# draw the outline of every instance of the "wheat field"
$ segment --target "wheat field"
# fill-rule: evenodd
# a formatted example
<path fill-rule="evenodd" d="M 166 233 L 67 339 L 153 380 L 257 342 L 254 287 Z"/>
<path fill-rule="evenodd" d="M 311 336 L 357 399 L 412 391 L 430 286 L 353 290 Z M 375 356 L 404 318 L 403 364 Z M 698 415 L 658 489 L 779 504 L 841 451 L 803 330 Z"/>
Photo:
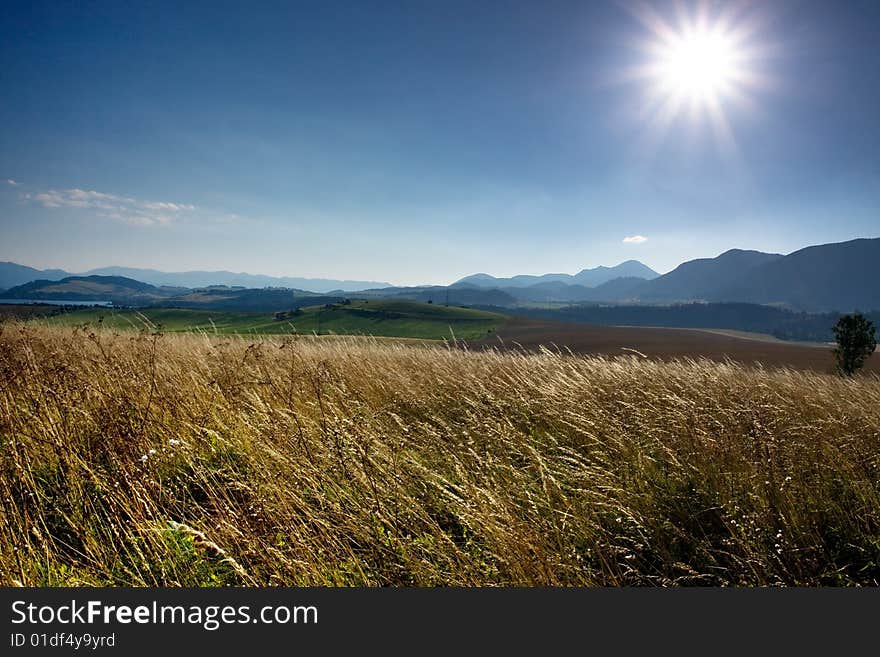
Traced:
<path fill-rule="evenodd" d="M 360 338 L 244 338 L 42 327 L 31 324 L 0 323 L 0 579 L 4 585 L 47 586 L 355 586 L 877 585 L 880 580 L 880 379 L 753 368 L 695 360 L 657 362 L 633 356 L 613 358 L 584 357 L 544 350 L 538 353 L 470 352 L 456 345 L 407 345 Z"/>

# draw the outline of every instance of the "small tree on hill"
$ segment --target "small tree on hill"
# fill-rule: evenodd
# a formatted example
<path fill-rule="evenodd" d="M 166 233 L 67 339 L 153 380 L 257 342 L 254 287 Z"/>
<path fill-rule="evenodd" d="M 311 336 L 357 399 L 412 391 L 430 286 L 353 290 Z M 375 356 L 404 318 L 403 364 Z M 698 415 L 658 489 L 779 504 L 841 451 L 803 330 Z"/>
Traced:
<path fill-rule="evenodd" d="M 877 345 L 875 337 L 876 330 L 874 324 L 860 313 L 841 315 L 833 329 L 838 346 L 834 350 L 838 369 L 841 373 L 850 376 L 863 366 L 868 357 L 873 353 Z"/>

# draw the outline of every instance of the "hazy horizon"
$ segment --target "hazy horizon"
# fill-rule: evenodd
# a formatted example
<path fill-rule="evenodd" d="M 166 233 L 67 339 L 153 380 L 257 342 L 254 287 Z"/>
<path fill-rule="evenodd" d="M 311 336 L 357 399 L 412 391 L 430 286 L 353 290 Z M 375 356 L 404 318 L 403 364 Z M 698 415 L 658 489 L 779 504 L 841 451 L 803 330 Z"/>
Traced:
<path fill-rule="evenodd" d="M 72 274 L 84 274 L 94 271 L 116 268 L 154 270 L 162 273 L 179 274 L 194 272 L 225 272 L 233 274 L 264 276 L 279 278 L 294 278 L 359 281 L 374 280 L 363 277 L 356 277 L 343 279 L 331 276 L 305 276 L 295 273 L 270 274 L 262 271 L 241 271 L 226 269 L 221 267 L 206 269 L 189 269 L 167 270 L 149 266 L 134 266 L 126 264 L 115 264 L 91 266 L 81 269 L 74 269 L 58 266 L 50 266 L 40 267 L 27 263 L 0 259 L 0 262 L 10 262 L 40 270 L 62 270 Z M 432 282 L 414 283 L 405 285 L 449 285 L 469 276 L 479 274 L 487 274 L 500 279 L 509 278 L 520 275 L 535 276 L 559 274 L 574 275 L 584 270 L 600 268 L 601 267 L 612 268 L 630 261 L 642 262 L 637 259 L 632 258 L 615 263 L 586 266 L 576 270 L 567 272 L 557 271 L 538 272 L 518 271 L 505 274 L 497 274 L 485 271 L 473 271 L 448 281 L 436 283 Z M 399 284 L 388 281 L 374 281 L 377 282 L 390 283 L 393 287 Z M 653 270 L 661 275 L 669 272 Z M 721 253 L 703 257 L 713 258 Z M 679 265 L 677 265 L 668 271 L 671 271 Z"/>
<path fill-rule="evenodd" d="M 661 274 L 692 258 L 712 257 L 734 247 L 786 254 L 809 245 L 876 236 L 880 203 L 879 56 L 874 43 L 880 12 L 875 3 L 774 2 L 445 3 L 441 6 L 344 3 L 266 4 L 257 11 L 221 1 L 208 8 L 173 4 L 133 7 L 101 2 L 82 7 L 33 2 L 7 4 L 0 28 L 5 103 L 0 106 L 0 260 L 77 272 L 114 265 L 165 271 L 220 270 L 289 277 L 384 281 L 395 285 L 446 284 L 481 271 L 497 277 L 566 272 L 637 259 Z"/>

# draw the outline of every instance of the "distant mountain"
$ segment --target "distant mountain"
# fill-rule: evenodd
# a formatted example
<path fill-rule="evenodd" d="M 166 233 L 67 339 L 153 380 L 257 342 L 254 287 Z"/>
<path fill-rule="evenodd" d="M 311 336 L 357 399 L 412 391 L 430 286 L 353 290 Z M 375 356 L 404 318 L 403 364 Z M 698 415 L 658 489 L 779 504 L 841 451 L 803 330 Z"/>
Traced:
<path fill-rule="evenodd" d="M 556 282 L 571 283 L 573 276 L 568 274 L 546 274 L 538 276 L 534 275 L 519 275 L 507 278 L 497 278 L 485 273 L 479 273 L 462 278 L 454 283 L 449 287 L 475 287 L 488 289 L 493 288 L 527 287 L 538 284 L 550 282 Z"/>
<path fill-rule="evenodd" d="M 74 275 L 62 270 L 40 270 L 30 267 L 10 262 L 0 262 L 0 290 L 12 288 L 33 281 L 40 279 L 47 280 L 58 280 Z"/>
<path fill-rule="evenodd" d="M 550 301 L 567 303 L 664 304 L 687 302 L 729 302 L 778 305 L 809 312 L 880 310 L 880 237 L 807 247 L 788 255 L 736 249 L 729 250 L 716 257 L 692 260 L 661 276 L 638 261 L 630 260 L 613 267 L 588 268 L 574 275 L 554 273 L 540 276 L 520 275 L 508 278 L 497 278 L 485 273 L 470 275 L 449 286 L 394 287 L 384 283 L 322 279 L 284 278 L 216 271 L 166 273 L 154 270 L 111 267 L 76 276 L 60 270 L 43 271 L 13 263 L 0 263 L 0 289 L 10 288 L 2 297 L 69 300 L 109 300 L 127 305 L 148 305 L 159 301 L 195 307 L 286 310 L 301 305 L 300 299 L 322 295 L 332 299 L 345 297 L 401 299 L 474 306 L 509 306 L 541 304 Z M 209 286 L 220 286 L 207 292 Z"/>
<path fill-rule="evenodd" d="M 729 301 L 742 301 L 765 304 L 783 304 L 805 311 L 825 311 L 880 310 L 880 238 L 849 241 L 808 247 L 771 261 L 745 272 L 739 279 L 719 288 L 715 296 Z"/>
<path fill-rule="evenodd" d="M 294 277 L 278 277 L 221 271 L 164 272 L 152 269 L 142 269 L 122 267 L 106 267 L 87 271 L 86 275 L 101 275 L 122 276 L 139 280 L 158 286 L 171 286 L 191 288 L 202 288 L 212 286 L 222 286 L 252 288 L 261 288 L 268 287 L 297 289 L 323 293 L 334 291 L 353 291 L 374 288 L 389 287 L 390 283 L 369 281 L 300 278 Z"/>
<path fill-rule="evenodd" d="M 631 290 L 643 301 L 719 300 L 719 291 L 729 287 L 741 279 L 746 273 L 754 268 L 784 258 L 780 255 L 747 250 L 731 249 L 714 258 L 703 258 L 685 262 L 672 271 L 643 284 L 635 290 Z"/>
<path fill-rule="evenodd" d="M 270 287 L 299 289 L 322 293 L 337 291 L 353 291 L 373 288 L 390 287 L 387 282 L 286 277 L 276 277 L 224 271 L 195 271 L 171 273 L 156 270 L 122 267 L 106 267 L 93 269 L 83 273 L 73 273 L 57 269 L 41 270 L 11 262 L 0 262 L 0 291 L 38 280 L 60 280 L 64 278 L 76 276 L 117 276 L 145 282 L 158 287 L 202 288 L 216 285 L 233 287 L 256 288 Z"/>
<path fill-rule="evenodd" d="M 864 310 L 880 310 L 880 287 L 876 283 L 880 269 L 880 237 L 811 247 L 786 255 L 749 250 L 731 249 L 714 258 L 704 258 L 685 262 L 669 273 L 647 280 L 640 276 L 618 276 L 593 286 L 581 284 L 576 280 L 599 280 L 613 272 L 630 271 L 645 274 L 644 265 L 633 260 L 611 268 L 597 268 L 574 275 L 560 274 L 498 278 L 483 273 L 465 277 L 448 288 L 454 305 L 507 306 L 558 303 L 666 304 L 700 302 L 774 304 L 800 311 L 817 312 Z M 446 288 L 420 287 L 366 291 L 367 295 L 445 302 Z"/>
<path fill-rule="evenodd" d="M 539 276 L 529 275 L 519 275 L 508 278 L 499 278 L 483 273 L 476 274 L 465 277 L 456 282 L 452 286 L 469 285 L 486 288 L 497 288 L 526 287 L 545 283 L 558 282 L 570 285 L 579 285 L 587 287 L 594 287 L 621 277 L 635 277 L 649 280 L 658 277 L 658 273 L 636 260 L 629 260 L 612 267 L 601 266 L 590 269 L 585 269 L 574 275 L 559 273 L 544 274 Z"/>
<path fill-rule="evenodd" d="M 500 289 L 520 301 L 541 303 L 550 301 L 557 302 L 579 303 L 590 302 L 607 302 L 624 303 L 636 297 L 637 293 L 646 282 L 644 278 L 634 277 L 618 277 L 595 287 L 590 287 L 577 284 L 568 284 L 558 281 L 552 281 L 539 283 L 526 287 L 506 287 Z"/>
<path fill-rule="evenodd" d="M 488 287 L 494 286 L 499 279 L 486 273 L 479 273 L 467 276 L 451 284 L 450 287 L 457 286 Z"/>
<path fill-rule="evenodd" d="M 147 305 L 170 297 L 179 292 L 179 288 L 159 288 L 146 283 L 123 277 L 111 276 L 71 276 L 57 281 L 45 280 L 37 280 L 14 287 L 1 294 L 0 298 L 19 299 L 77 301 L 110 301 L 115 305 Z"/>
<path fill-rule="evenodd" d="M 780 305 L 807 312 L 870 310 L 880 309 L 880 237 L 813 246 L 785 255 L 733 249 L 714 258 L 698 259 L 684 263 L 669 273 L 638 285 L 630 294 L 630 299 L 645 303 L 694 301 L 737 302 Z"/>
<path fill-rule="evenodd" d="M 714 258 L 702 258 L 683 263 L 669 273 L 646 280 L 653 272 L 637 261 L 630 261 L 611 268 L 600 267 L 584 271 L 576 275 L 553 274 L 496 278 L 484 273 L 466 277 L 454 284 L 453 288 L 495 289 L 510 295 L 521 303 L 533 304 L 553 301 L 567 303 L 664 304 L 700 301 L 705 302 L 772 304 L 809 312 L 880 310 L 880 238 L 814 246 L 786 255 L 749 250 L 731 249 Z M 611 275 L 634 271 L 636 275 Z"/>
<path fill-rule="evenodd" d="M 537 283 L 526 287 L 505 287 L 499 289 L 520 301 L 542 303 L 550 301 L 575 303 L 592 300 L 593 296 L 593 288 L 575 284 L 570 284 L 556 280 Z M 644 279 L 639 279 L 642 283 Z"/>
<path fill-rule="evenodd" d="M 646 282 L 643 278 L 635 277 L 620 277 L 609 281 L 590 289 L 590 300 L 607 302 L 612 301 L 620 303 L 634 300 L 639 290 Z"/>
<path fill-rule="evenodd" d="M 613 267 L 600 266 L 590 269 L 584 269 L 573 277 L 574 283 L 590 287 L 595 287 L 619 278 L 639 278 L 650 280 L 659 277 L 658 273 L 637 260 L 627 260 Z"/>

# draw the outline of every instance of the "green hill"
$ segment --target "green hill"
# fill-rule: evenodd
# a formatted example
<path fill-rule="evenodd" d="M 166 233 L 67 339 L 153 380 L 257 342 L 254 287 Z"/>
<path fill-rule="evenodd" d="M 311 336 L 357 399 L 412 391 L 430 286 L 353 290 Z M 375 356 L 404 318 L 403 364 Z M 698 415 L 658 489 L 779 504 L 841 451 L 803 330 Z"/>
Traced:
<path fill-rule="evenodd" d="M 94 301 L 111 302 L 118 305 L 146 305 L 165 299 L 181 291 L 174 288 L 160 288 L 128 278 L 115 276 L 72 276 L 57 281 L 47 280 L 36 280 L 10 289 L 1 294 L 2 298 L 13 299 L 80 301 Z"/>
<path fill-rule="evenodd" d="M 103 308 L 91 308 L 76 310 L 52 318 L 36 320 L 55 325 L 78 325 L 90 323 L 118 330 L 147 328 L 171 332 L 202 331 L 225 334 L 312 334 L 365 335 L 430 339 L 456 338 L 461 339 L 477 339 L 494 330 L 508 318 L 504 314 L 472 309 L 402 301 L 356 300 L 348 303 L 328 304 L 272 313 L 254 313 L 162 308 L 151 308 L 136 310 L 119 310 Z"/>
<path fill-rule="evenodd" d="M 178 308 L 200 310 L 245 312 L 252 313 L 265 313 L 288 309 L 342 301 L 342 296 L 322 296 L 301 290 L 280 288 L 255 289 L 251 288 L 233 288 L 222 286 L 191 290 L 162 302 L 160 305 Z"/>

